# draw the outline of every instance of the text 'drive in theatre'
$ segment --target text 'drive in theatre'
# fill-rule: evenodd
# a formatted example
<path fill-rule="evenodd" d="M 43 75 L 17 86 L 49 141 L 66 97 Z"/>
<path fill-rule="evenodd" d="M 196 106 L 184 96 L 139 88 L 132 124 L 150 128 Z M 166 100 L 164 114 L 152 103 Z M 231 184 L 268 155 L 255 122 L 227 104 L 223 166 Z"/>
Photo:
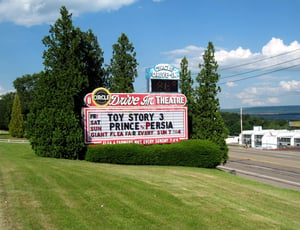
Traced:
<path fill-rule="evenodd" d="M 93 109 L 85 108 L 84 110 L 86 126 L 85 135 L 86 143 L 99 143 L 103 144 L 116 143 L 136 143 L 143 144 L 168 143 L 177 142 L 181 140 L 187 139 L 187 132 L 186 128 L 187 118 L 187 109 L 184 107 L 178 107 L 171 110 L 161 108 L 157 109 L 144 108 L 142 109 L 123 109 L 122 111 L 110 109 Z M 162 138 L 162 134 L 164 140 L 158 140 Z"/>

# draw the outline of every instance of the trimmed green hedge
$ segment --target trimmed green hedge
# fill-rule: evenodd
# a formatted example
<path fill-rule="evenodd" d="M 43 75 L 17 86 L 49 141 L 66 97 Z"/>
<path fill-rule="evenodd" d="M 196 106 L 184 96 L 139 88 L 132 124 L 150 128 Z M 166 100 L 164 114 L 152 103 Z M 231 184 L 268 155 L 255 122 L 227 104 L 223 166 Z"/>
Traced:
<path fill-rule="evenodd" d="M 178 143 L 158 145 L 149 145 L 127 144 L 105 145 L 94 145 L 88 146 L 88 150 L 85 159 L 88 161 L 105 163 L 122 164 L 147 165 L 162 165 L 185 166 L 213 168 L 222 163 L 222 152 L 216 144 L 206 140 L 187 140 Z"/>

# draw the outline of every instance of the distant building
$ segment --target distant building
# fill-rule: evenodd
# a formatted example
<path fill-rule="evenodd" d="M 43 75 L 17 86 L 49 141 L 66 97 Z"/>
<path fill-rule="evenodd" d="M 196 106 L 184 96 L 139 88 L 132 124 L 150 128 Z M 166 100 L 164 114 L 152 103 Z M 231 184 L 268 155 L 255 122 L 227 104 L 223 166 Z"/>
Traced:
<path fill-rule="evenodd" d="M 243 133 L 239 135 L 239 144 L 242 145 L 246 145 L 250 147 L 262 149 L 274 149 L 288 147 L 300 147 L 300 130 L 279 130 L 269 129 L 263 130 L 261 126 L 255 126 L 254 125 L 253 130 L 246 130 L 242 132 Z"/>

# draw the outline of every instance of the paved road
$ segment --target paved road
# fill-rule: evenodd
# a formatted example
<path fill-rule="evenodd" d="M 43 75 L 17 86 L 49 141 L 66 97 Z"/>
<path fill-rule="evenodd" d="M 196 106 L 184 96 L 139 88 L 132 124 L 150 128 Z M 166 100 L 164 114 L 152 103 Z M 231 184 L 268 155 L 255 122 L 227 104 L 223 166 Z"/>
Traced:
<path fill-rule="evenodd" d="M 283 150 L 279 151 L 269 150 L 258 150 L 250 148 L 246 149 L 239 147 L 229 147 L 229 159 L 226 165 L 218 167 L 221 169 L 235 174 L 241 176 L 256 180 L 262 182 L 276 186 L 300 191 L 300 151 L 287 151 Z"/>

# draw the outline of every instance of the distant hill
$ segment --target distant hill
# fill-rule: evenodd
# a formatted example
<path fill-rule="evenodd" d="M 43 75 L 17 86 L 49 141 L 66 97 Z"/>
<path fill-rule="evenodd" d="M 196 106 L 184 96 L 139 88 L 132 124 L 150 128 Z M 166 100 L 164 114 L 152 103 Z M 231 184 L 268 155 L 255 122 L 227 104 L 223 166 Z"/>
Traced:
<path fill-rule="evenodd" d="M 282 120 L 295 121 L 300 121 L 300 105 L 294 105 L 292 106 L 279 106 L 253 107 L 249 107 L 243 108 L 243 114 L 246 114 L 258 116 L 268 119 Z M 221 112 L 225 112 L 240 113 L 240 108 L 237 108 L 233 109 L 221 109 Z"/>

